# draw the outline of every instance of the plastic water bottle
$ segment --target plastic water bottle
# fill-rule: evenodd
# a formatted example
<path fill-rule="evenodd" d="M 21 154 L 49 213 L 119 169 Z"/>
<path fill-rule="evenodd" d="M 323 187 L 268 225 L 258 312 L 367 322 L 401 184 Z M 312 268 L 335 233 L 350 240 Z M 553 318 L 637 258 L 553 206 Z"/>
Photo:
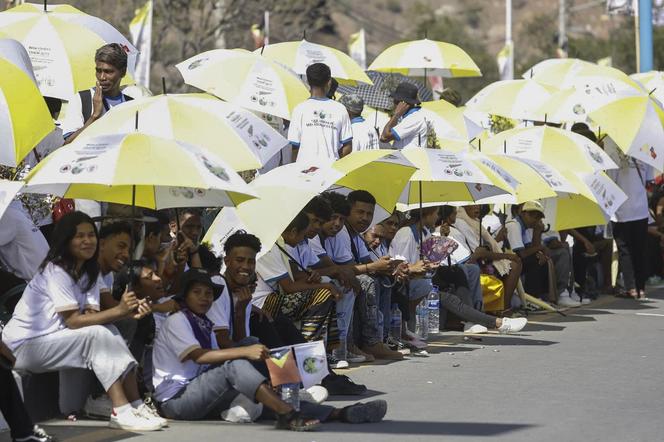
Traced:
<path fill-rule="evenodd" d="M 392 307 L 391 314 L 390 329 L 389 333 L 390 337 L 398 340 L 401 339 L 402 321 L 402 314 L 397 304 L 393 304 Z"/>
<path fill-rule="evenodd" d="M 428 316 L 428 332 L 437 334 L 439 331 L 440 301 L 440 296 L 438 287 L 434 286 L 433 285 L 432 289 L 427 298 Z"/>
<path fill-rule="evenodd" d="M 429 322 L 428 299 L 423 299 L 416 307 L 416 328 L 415 332 L 421 339 L 425 340 L 428 338 Z"/>
<path fill-rule="evenodd" d="M 300 386 L 301 385 L 293 383 L 294 384 L 285 384 L 281 385 L 281 399 L 285 402 L 291 405 L 295 410 L 300 411 L 300 400 L 299 396 Z"/>

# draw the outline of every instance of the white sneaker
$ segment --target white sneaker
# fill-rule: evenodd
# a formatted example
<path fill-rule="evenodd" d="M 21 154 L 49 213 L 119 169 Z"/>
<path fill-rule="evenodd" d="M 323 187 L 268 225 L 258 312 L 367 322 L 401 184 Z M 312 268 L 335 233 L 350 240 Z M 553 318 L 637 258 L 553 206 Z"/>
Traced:
<path fill-rule="evenodd" d="M 91 397 L 93 396 L 88 396 L 83 410 L 88 417 L 104 418 L 105 419 L 113 413 L 113 409 L 112 403 L 108 395 L 104 394 L 96 398 Z"/>
<path fill-rule="evenodd" d="M 256 421 L 261 416 L 263 409 L 263 405 L 259 403 L 254 402 L 242 394 L 238 394 L 234 400 L 231 403 L 228 409 L 221 412 L 221 418 L 225 421 L 235 423 L 250 423 Z"/>
<path fill-rule="evenodd" d="M 583 305 L 587 305 L 591 303 L 592 303 L 592 299 L 588 298 L 581 298 L 581 304 Z"/>
<path fill-rule="evenodd" d="M 572 291 L 570 294 L 570 298 L 575 301 L 577 302 L 581 302 L 582 301 L 580 297 L 576 292 L 577 291 Z"/>
<path fill-rule="evenodd" d="M 557 304 L 558 306 L 563 307 L 577 307 L 581 306 L 581 302 L 575 301 L 569 296 L 564 296 L 561 294 L 558 299 Z"/>
<path fill-rule="evenodd" d="M 502 334 L 516 333 L 520 331 L 524 328 L 528 321 L 526 318 L 508 318 L 504 317 L 506 318 L 502 318 L 502 324 L 498 331 Z"/>
<path fill-rule="evenodd" d="M 117 415 L 113 413 L 110 418 L 109 427 L 113 428 L 122 429 L 128 431 L 156 431 L 162 428 L 160 424 L 154 420 L 143 417 L 137 409 L 131 408 L 126 411 Z"/>
<path fill-rule="evenodd" d="M 168 425 L 168 420 L 162 417 L 152 408 L 145 404 L 141 404 L 136 410 L 144 417 L 152 420 L 160 424 L 162 428 L 167 427 Z"/>
<path fill-rule="evenodd" d="M 483 334 L 488 332 L 488 328 L 479 324 L 467 323 L 465 323 L 464 328 L 464 333 L 475 334 Z"/>
<path fill-rule="evenodd" d="M 310 387 L 299 391 L 299 396 L 300 400 L 311 403 L 317 404 L 321 404 L 327 399 L 329 394 L 327 389 L 324 387 L 319 385 L 315 385 Z"/>

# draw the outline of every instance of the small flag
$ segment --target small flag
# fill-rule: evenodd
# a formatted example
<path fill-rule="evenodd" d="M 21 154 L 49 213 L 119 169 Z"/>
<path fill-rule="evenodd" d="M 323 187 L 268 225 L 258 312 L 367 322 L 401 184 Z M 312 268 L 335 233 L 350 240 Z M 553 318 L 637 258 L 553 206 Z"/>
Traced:
<path fill-rule="evenodd" d="M 365 33 L 364 29 L 360 29 L 360 31 L 356 33 L 350 35 L 348 46 L 349 55 L 362 69 L 366 69 L 366 48 Z"/>
<path fill-rule="evenodd" d="M 272 385 L 275 386 L 286 384 L 299 384 L 301 380 L 299 371 L 295 361 L 294 353 L 290 347 L 281 347 L 276 349 L 271 349 L 269 352 L 270 355 L 266 362 L 270 375 Z"/>
<path fill-rule="evenodd" d="M 294 345 L 292 350 L 294 350 L 300 377 L 303 384 L 304 388 L 308 388 L 314 385 L 320 384 L 323 378 L 329 374 L 327 363 L 326 352 L 324 342 L 323 340 Z"/>
<path fill-rule="evenodd" d="M 514 78 L 512 58 L 513 58 L 513 43 L 507 43 L 500 51 L 497 56 L 497 63 L 500 76 L 501 80 L 510 80 Z"/>
<path fill-rule="evenodd" d="M 152 25 L 153 7 L 152 0 L 148 0 L 144 6 L 135 11 L 135 16 L 129 26 L 132 42 L 139 52 L 137 59 L 134 77 L 136 83 L 144 86 L 149 89 L 150 81 L 151 42 L 152 32 Z"/>

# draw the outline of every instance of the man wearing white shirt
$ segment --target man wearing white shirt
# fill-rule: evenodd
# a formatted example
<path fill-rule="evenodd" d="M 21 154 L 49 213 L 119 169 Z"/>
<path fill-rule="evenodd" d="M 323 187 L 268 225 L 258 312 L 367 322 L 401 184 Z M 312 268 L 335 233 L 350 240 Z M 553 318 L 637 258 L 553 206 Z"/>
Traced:
<path fill-rule="evenodd" d="M 645 262 L 649 211 L 646 189 L 647 182 L 653 179 L 653 168 L 638 160 L 624 155 L 609 138 L 606 147 L 609 154 L 619 166 L 619 169 L 606 170 L 608 176 L 626 193 L 628 197 L 615 213 L 612 225 L 614 238 L 618 248 L 620 269 L 623 275 L 624 285 L 630 296 L 635 299 L 645 298 L 646 266 Z"/>
<path fill-rule="evenodd" d="M 292 147 L 292 161 L 313 163 L 324 161 L 331 162 L 350 153 L 352 146 L 352 132 L 350 120 L 345 107 L 339 103 L 327 97 L 331 82 L 331 75 L 330 68 L 322 63 L 314 63 L 307 68 L 307 80 L 311 89 L 311 97 L 306 101 L 297 105 L 292 113 L 288 134 L 288 139 Z"/>
<path fill-rule="evenodd" d="M 422 147 L 427 147 L 428 125 L 421 110 L 417 87 L 409 82 L 401 82 L 391 95 L 395 106 L 393 115 L 383 129 L 380 139 L 381 142 L 386 142 L 393 141 L 393 148 L 398 150 Z"/>
<path fill-rule="evenodd" d="M 23 210 L 21 201 L 12 201 L 0 220 L 0 262 L 9 272 L 22 279 L 28 281 L 34 276 L 49 250 L 48 243 L 39 229 Z"/>
<path fill-rule="evenodd" d="M 373 125 L 365 120 L 362 116 L 364 106 L 364 102 L 362 98 L 354 93 L 342 96 L 339 102 L 345 106 L 350 117 L 353 137 L 352 144 L 352 151 L 358 151 L 380 149 L 378 129 Z"/>

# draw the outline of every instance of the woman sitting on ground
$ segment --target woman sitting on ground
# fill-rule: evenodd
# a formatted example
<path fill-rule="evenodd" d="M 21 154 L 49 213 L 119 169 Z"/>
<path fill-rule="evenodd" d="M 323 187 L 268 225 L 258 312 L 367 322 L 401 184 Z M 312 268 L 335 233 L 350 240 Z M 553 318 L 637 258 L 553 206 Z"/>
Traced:
<path fill-rule="evenodd" d="M 138 319 L 150 313 L 149 303 L 138 300 L 133 292 L 126 290 L 117 306 L 100 312 L 100 287 L 102 283 L 98 263 L 98 234 L 92 218 L 81 212 L 73 212 L 64 216 L 55 227 L 49 252 L 39 271 L 28 285 L 3 333 L 2 339 L 14 353 L 16 360 L 14 369 L 38 373 L 74 368 L 91 368 L 114 404 L 109 426 L 130 431 L 149 431 L 161 429 L 167 423 L 141 401 L 135 376 L 135 361 L 118 331 L 111 323 L 129 317 Z"/>
<path fill-rule="evenodd" d="M 163 414 L 170 419 L 194 420 L 219 417 L 232 406 L 240 393 L 245 404 L 258 402 L 274 412 L 277 418 L 276 428 L 298 431 L 309 431 L 318 427 L 319 422 L 334 420 L 353 423 L 379 422 L 386 413 L 387 405 L 383 400 L 355 404 L 341 409 L 302 402 L 302 415 L 278 397 L 266 379 L 250 362 L 264 361 L 268 356 L 268 349 L 261 344 L 219 350 L 213 330 L 214 323 L 206 316 L 215 301 L 222 293 L 224 286 L 213 283 L 209 273 L 202 269 L 191 269 L 184 274 L 181 281 L 182 293 L 176 298 L 180 305 L 180 311 L 171 315 L 164 323 L 155 340 L 153 354 L 155 397 Z M 256 419 L 261 407 L 251 407 L 247 412 L 252 419 Z M 305 413 L 315 418 L 304 418 Z"/>

